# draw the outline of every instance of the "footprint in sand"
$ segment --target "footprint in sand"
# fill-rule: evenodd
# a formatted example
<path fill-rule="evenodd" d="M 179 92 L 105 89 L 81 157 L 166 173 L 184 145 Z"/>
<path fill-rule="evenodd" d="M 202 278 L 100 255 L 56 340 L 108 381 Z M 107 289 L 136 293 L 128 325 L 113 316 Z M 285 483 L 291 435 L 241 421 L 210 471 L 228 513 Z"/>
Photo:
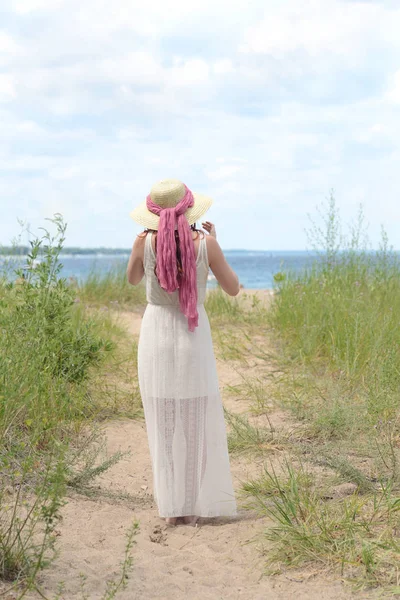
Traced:
<path fill-rule="evenodd" d="M 149 534 L 149 538 L 153 543 L 157 543 L 162 545 L 167 546 L 167 537 L 168 537 L 166 533 L 161 526 L 162 525 L 156 525 L 153 529 L 152 533 Z"/>

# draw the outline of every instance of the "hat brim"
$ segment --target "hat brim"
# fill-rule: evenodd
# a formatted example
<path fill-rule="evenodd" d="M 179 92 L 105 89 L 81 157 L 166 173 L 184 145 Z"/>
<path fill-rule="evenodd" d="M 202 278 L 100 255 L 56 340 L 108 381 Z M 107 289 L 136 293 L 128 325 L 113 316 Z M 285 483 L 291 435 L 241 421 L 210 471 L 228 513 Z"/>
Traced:
<path fill-rule="evenodd" d="M 158 230 L 160 217 L 149 211 L 146 205 L 146 201 L 144 201 L 128 214 L 135 222 L 149 229 Z M 206 196 L 200 195 L 202 194 L 193 193 L 194 201 L 194 205 L 185 211 L 185 215 L 190 225 L 194 224 L 201 217 L 205 214 L 213 203 L 212 199 Z"/>

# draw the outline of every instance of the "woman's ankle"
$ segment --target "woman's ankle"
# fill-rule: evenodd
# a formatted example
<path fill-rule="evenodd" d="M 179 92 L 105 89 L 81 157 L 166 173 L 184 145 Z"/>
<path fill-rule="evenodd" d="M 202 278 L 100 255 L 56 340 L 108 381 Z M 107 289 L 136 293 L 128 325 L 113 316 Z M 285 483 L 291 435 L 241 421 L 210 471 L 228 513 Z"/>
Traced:
<path fill-rule="evenodd" d="M 184 523 L 187 524 L 192 525 L 192 526 L 196 525 L 197 521 L 199 518 L 199 517 L 195 515 L 192 515 L 188 516 L 184 516 L 183 519 Z"/>

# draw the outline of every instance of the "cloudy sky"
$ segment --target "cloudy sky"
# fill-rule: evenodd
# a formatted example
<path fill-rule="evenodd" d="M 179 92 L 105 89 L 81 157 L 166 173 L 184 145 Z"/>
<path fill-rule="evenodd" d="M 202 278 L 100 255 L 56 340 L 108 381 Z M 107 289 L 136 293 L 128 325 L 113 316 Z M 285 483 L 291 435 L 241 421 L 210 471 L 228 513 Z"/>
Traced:
<path fill-rule="evenodd" d="M 349 221 L 363 202 L 372 243 L 377 246 L 382 223 L 393 245 L 400 249 L 400 2 L 394 0 L 114 0 L 0 0 L 0 244 L 6 244 L 19 232 L 18 218 L 28 222 L 34 231 L 56 212 L 61 212 L 68 223 L 67 245 L 130 247 L 138 229 L 127 213 L 144 198 L 154 181 L 172 176 L 184 180 L 191 189 L 213 196 L 215 203 L 208 215 L 215 223 L 223 248 L 274 249 L 302 249 L 308 246 L 304 229 L 315 210 L 333 188 L 344 219 Z"/>

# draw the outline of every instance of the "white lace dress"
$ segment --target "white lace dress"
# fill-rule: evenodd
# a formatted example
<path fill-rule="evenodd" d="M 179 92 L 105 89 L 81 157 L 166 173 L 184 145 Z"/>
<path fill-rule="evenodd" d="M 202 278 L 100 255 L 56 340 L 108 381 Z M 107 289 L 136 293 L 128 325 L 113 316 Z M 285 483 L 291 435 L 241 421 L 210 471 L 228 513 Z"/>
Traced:
<path fill-rule="evenodd" d="M 177 292 L 170 294 L 160 288 L 154 272 L 155 258 L 150 232 L 146 238 L 144 258 L 147 304 L 141 327 L 138 351 L 138 371 L 153 471 L 153 492 L 161 517 L 171 517 L 193 515 L 208 517 L 236 514 L 236 503 L 231 478 L 225 422 L 219 388 L 209 322 L 204 306 L 207 278 L 209 268 L 205 236 L 200 240 L 197 263 L 198 305 L 199 325 L 193 333 L 188 331 L 187 318 L 180 312 Z"/>

